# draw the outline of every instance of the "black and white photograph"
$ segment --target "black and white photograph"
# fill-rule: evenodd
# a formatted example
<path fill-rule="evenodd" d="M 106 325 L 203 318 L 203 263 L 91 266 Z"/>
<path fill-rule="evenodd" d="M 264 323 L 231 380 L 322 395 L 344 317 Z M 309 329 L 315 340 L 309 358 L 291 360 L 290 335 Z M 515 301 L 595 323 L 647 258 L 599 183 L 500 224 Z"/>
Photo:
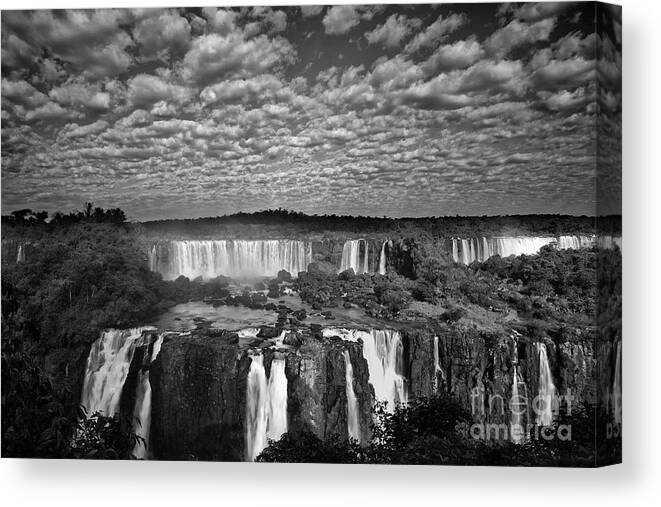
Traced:
<path fill-rule="evenodd" d="M 622 8 L 599 2 L 519 3 L 467 3 L 116 8 L 3 10 L 1 16 L 2 458 L 592 468 L 622 462 L 622 250 Z"/>

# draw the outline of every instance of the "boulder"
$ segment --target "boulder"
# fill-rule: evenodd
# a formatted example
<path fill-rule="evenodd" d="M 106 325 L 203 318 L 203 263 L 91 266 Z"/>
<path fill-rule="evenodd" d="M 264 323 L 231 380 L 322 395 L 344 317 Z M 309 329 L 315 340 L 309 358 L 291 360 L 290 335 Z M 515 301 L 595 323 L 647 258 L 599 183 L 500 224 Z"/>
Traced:
<path fill-rule="evenodd" d="M 291 282 L 292 280 L 292 276 L 288 271 L 284 270 L 280 270 L 277 274 L 277 280 L 280 282 Z"/>

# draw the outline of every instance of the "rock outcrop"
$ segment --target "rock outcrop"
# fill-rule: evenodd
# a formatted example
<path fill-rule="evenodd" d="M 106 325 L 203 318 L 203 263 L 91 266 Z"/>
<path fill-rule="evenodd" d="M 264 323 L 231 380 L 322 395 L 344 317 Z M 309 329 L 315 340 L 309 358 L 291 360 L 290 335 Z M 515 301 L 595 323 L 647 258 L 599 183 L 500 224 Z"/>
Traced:
<path fill-rule="evenodd" d="M 199 335 L 181 335 L 164 338 L 160 353 L 152 365 L 150 376 L 152 388 L 152 408 L 151 447 L 156 459 L 177 460 L 192 459 L 207 460 L 240 461 L 244 454 L 244 425 L 246 397 L 246 379 L 249 366 L 249 358 L 240 355 L 236 335 L 224 332 L 221 336 Z"/>

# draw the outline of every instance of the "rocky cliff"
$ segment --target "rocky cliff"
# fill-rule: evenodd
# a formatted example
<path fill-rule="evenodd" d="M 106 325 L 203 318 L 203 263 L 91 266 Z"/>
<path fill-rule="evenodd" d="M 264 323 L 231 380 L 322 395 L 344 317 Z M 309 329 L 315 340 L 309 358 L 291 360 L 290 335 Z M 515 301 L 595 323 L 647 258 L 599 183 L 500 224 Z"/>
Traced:
<path fill-rule="evenodd" d="M 187 459 L 239 461 L 245 457 L 247 380 L 251 359 L 246 346 L 240 344 L 237 334 L 208 330 L 184 335 L 172 334 L 164 338 L 160 354 L 151 366 L 150 377 L 152 396 L 151 451 L 156 459 L 180 460 Z M 358 343 L 348 343 L 336 338 L 326 338 L 306 332 L 298 334 L 289 343 L 296 343 L 279 349 L 285 354 L 289 432 L 295 435 L 308 430 L 324 439 L 336 434 L 341 438 L 347 438 L 347 406 L 345 369 L 342 352 L 349 350 L 354 374 L 354 388 L 359 405 L 362 439 L 368 440 L 373 394 L 368 382 L 367 366 Z M 256 345 L 251 343 L 250 348 L 261 347 L 265 370 L 268 378 L 274 351 L 269 340 Z M 133 361 L 141 361 L 139 353 Z"/>
<path fill-rule="evenodd" d="M 514 375 L 513 363 L 518 357 L 518 372 L 526 387 L 527 395 L 530 404 L 539 391 L 540 361 L 536 346 L 537 341 L 521 336 L 516 338 L 516 354 L 514 340 L 510 336 L 467 328 L 449 326 L 444 329 L 415 329 L 402 332 L 406 343 L 409 384 L 412 395 L 426 397 L 431 395 L 437 390 L 457 397 L 474 416 L 476 421 L 498 423 L 510 421 L 509 403 Z M 548 360 L 554 384 L 559 395 L 571 395 L 574 408 L 585 402 L 592 404 L 599 403 L 602 409 L 606 409 L 605 399 L 612 393 L 616 358 L 614 345 L 609 342 L 601 342 L 595 347 L 594 333 L 557 340 L 546 339 L 542 341 L 548 351 Z M 434 348 L 436 342 L 438 347 L 439 369 L 434 364 Z M 605 365 L 598 371 L 597 364 Z"/>
<path fill-rule="evenodd" d="M 152 365 L 150 376 L 152 391 L 151 449 L 156 459 L 177 460 L 191 459 L 208 460 L 241 461 L 243 452 L 246 382 L 249 360 L 239 352 L 237 335 L 230 333 L 207 333 L 203 335 L 170 335 L 164 339 L 160 353 Z"/>

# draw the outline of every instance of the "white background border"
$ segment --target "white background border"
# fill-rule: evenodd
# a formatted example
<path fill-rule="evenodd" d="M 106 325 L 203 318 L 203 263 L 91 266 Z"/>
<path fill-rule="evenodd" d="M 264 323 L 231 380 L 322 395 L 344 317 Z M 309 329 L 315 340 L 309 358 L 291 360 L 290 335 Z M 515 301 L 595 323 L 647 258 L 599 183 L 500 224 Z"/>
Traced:
<path fill-rule="evenodd" d="M 623 9 L 624 143 L 623 169 L 624 265 L 624 461 L 624 465 L 594 470 L 466 467 L 283 465 L 220 463 L 124 462 L 90 462 L 0 459 L 0 497 L 6 505 L 127 505 L 190 506 L 226 504 L 240 506 L 351 506 L 394 505 L 412 507 L 419 504 L 451 506 L 485 504 L 490 507 L 532 504 L 539 505 L 645 505 L 661 499 L 660 395 L 657 387 L 661 385 L 659 318 L 661 314 L 659 274 L 661 186 L 659 182 L 661 139 L 659 97 L 661 90 L 661 1 L 622 0 Z M 44 8 L 215 5 L 208 1 L 76 0 L 63 1 L 0 1 L 1 8 Z M 251 2 L 219 0 L 216 4 L 246 5 Z M 259 0 L 252 4 L 288 4 Z M 295 4 L 319 2 L 291 1 Z"/>

